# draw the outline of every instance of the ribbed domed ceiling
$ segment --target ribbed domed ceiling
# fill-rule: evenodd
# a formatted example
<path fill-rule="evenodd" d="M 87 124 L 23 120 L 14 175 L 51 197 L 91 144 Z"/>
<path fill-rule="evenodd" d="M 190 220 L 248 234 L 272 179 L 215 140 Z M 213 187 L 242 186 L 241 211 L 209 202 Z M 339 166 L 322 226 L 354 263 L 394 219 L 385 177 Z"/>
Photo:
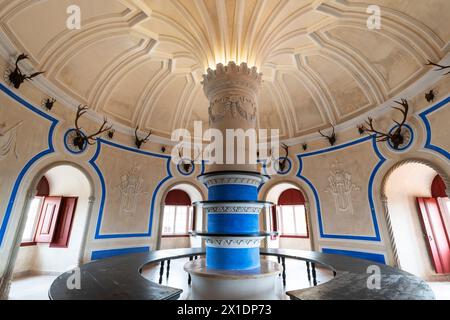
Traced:
<path fill-rule="evenodd" d="M 157 135 L 168 137 L 175 128 L 192 128 L 194 120 L 202 120 L 208 127 L 208 103 L 202 91 L 201 76 L 208 67 L 231 60 L 257 66 L 265 76 L 258 114 L 259 126 L 263 128 L 280 128 L 283 139 L 305 135 L 325 127 L 330 123 L 339 124 L 368 111 L 393 97 L 422 76 L 429 68 L 424 66 L 428 58 L 438 62 L 448 53 L 450 37 L 450 0 L 352 0 L 320 1 L 298 0 L 64 0 L 20 1 L 0 0 L 1 27 L 4 34 L 18 52 L 28 52 L 35 69 L 48 71 L 44 77 L 67 95 L 126 126 L 153 129 Z M 66 28 L 67 7 L 73 4 L 80 5 L 82 16 L 82 30 L 73 31 Z M 369 31 L 366 24 L 368 18 L 367 7 L 373 4 L 381 6 L 382 29 Z"/>

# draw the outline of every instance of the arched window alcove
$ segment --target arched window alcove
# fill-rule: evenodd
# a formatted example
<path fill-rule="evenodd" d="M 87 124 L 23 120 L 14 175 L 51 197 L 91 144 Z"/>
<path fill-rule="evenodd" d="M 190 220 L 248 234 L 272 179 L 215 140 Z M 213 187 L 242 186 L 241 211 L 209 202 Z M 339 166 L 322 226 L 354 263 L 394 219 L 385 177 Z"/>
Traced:
<path fill-rule="evenodd" d="M 273 248 L 281 248 L 303 250 L 312 250 L 312 238 L 310 234 L 310 225 L 309 212 L 306 199 L 303 193 L 295 184 L 289 183 L 281 183 L 272 187 L 267 194 L 267 200 L 275 204 L 266 214 L 266 223 L 268 230 L 279 232 L 279 236 L 271 238 L 268 242 L 268 247 Z"/>
<path fill-rule="evenodd" d="M 428 280 L 438 280 L 443 276 L 450 274 L 450 204 L 443 179 L 431 165 L 418 162 L 405 162 L 396 166 L 389 172 L 385 181 L 384 189 L 392 232 L 391 236 L 394 244 L 394 251 L 399 267 L 404 270 Z"/>
<path fill-rule="evenodd" d="M 189 235 L 189 231 L 196 230 L 202 230 L 204 219 L 202 211 L 192 204 L 203 200 L 202 193 L 194 186 L 187 183 L 180 183 L 169 188 L 166 194 L 163 198 L 161 206 L 161 210 L 159 240 L 159 249 L 173 249 L 178 248 L 201 247 L 201 240 Z"/>

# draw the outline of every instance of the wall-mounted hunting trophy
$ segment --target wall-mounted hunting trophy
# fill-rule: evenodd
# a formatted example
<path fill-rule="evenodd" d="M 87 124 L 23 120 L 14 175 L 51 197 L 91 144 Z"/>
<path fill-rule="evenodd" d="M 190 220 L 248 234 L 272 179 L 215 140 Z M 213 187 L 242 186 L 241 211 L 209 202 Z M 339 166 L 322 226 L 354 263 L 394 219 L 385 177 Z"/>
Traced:
<path fill-rule="evenodd" d="M 43 99 L 41 103 L 41 106 L 48 111 L 51 111 L 53 109 L 54 105 L 57 100 L 54 98 L 45 98 L 47 99 Z"/>
<path fill-rule="evenodd" d="M 22 84 L 27 80 L 32 80 L 36 77 L 44 73 L 45 73 L 45 71 L 37 72 L 30 75 L 27 75 L 23 73 L 19 66 L 19 62 L 23 60 L 27 60 L 28 56 L 25 54 L 20 54 L 16 60 L 14 69 L 8 68 L 5 72 L 5 81 L 14 86 L 14 88 L 19 89 Z"/>
<path fill-rule="evenodd" d="M 321 130 L 318 131 L 320 135 L 327 139 L 330 145 L 333 146 L 334 146 L 337 140 L 337 137 L 335 133 L 335 128 L 332 124 L 332 133 L 329 135 L 327 135 L 323 134 Z"/>
<path fill-rule="evenodd" d="M 438 68 L 433 70 L 436 71 L 440 71 L 448 69 L 450 69 L 450 64 L 449 66 L 443 65 L 438 64 L 433 62 L 429 60 L 428 59 L 428 63 L 425 65 L 430 66 L 436 67 Z M 450 71 L 446 73 L 443 75 L 447 75 L 450 74 Z"/>
<path fill-rule="evenodd" d="M 150 130 L 146 137 L 142 139 L 143 138 L 139 138 L 138 134 L 139 126 L 135 128 L 135 144 L 138 149 L 140 149 L 142 145 L 148 142 L 148 140 L 152 134 L 152 131 Z"/>
<path fill-rule="evenodd" d="M 82 129 L 79 125 L 79 119 L 90 109 L 86 106 L 79 105 L 77 110 L 75 122 L 75 132 L 72 139 L 73 145 L 81 151 L 85 150 L 86 144 L 94 145 L 97 140 L 98 136 L 99 136 L 105 132 L 112 130 L 112 126 L 108 126 L 108 121 L 106 117 L 104 119 L 102 124 L 98 130 L 94 133 L 90 135 L 86 135 L 82 130 Z"/>
<path fill-rule="evenodd" d="M 390 142 L 395 150 L 399 150 L 400 146 L 405 143 L 405 136 L 404 129 L 409 110 L 409 103 L 405 98 L 400 101 L 394 101 L 402 107 L 393 107 L 393 109 L 400 111 L 403 117 L 402 121 L 400 122 L 393 120 L 397 125 L 395 129 L 391 132 L 383 132 L 378 130 L 374 128 L 373 119 L 369 117 L 364 126 L 364 131 L 369 134 L 375 134 L 377 142 Z"/>

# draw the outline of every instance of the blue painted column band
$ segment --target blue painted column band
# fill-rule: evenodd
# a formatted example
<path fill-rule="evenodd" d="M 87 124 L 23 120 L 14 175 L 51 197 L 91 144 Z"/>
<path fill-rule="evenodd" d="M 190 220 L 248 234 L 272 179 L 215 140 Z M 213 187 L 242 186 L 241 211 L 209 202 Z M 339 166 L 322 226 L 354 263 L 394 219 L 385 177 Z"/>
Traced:
<path fill-rule="evenodd" d="M 213 233 L 227 233 L 231 234 L 236 233 L 251 233 L 253 234 L 259 232 L 259 215 L 255 214 L 208 214 L 208 232 Z"/>
<path fill-rule="evenodd" d="M 226 248 L 206 247 L 206 264 L 208 268 L 226 270 L 246 270 L 255 269 L 260 267 L 260 256 L 259 247 L 255 248 Z"/>
<path fill-rule="evenodd" d="M 225 201 L 238 201 L 242 200 L 251 201 L 257 200 L 258 195 L 258 191 L 256 186 L 247 185 L 231 184 L 226 184 L 222 185 L 217 185 L 209 187 L 208 192 L 208 199 L 211 201 L 218 201 L 216 200 Z"/>

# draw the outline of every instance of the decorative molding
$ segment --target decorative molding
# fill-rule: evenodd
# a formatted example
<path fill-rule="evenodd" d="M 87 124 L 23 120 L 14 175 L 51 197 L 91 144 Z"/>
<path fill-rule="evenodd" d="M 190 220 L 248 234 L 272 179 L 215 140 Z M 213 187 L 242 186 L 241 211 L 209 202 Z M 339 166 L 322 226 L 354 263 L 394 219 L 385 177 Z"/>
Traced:
<path fill-rule="evenodd" d="M 256 108 L 255 104 L 253 100 L 243 96 L 236 96 L 232 95 L 216 99 L 211 102 L 208 111 L 211 122 L 215 123 L 221 120 L 229 113 L 234 120 L 238 113 L 241 117 L 241 118 L 252 122 L 256 120 Z"/>
<path fill-rule="evenodd" d="M 208 207 L 206 210 L 208 214 L 254 214 L 259 215 L 262 209 L 262 207 L 256 207 L 244 205 L 240 204 L 242 205 L 234 205 L 236 206 L 231 205 L 227 206 L 223 205 L 215 207 Z"/>
<path fill-rule="evenodd" d="M 231 173 L 226 175 L 216 175 L 202 178 L 204 182 L 208 188 L 219 185 L 245 185 L 257 187 L 263 182 L 263 178 L 261 177 L 249 175 L 240 175 Z"/>
<path fill-rule="evenodd" d="M 232 237 L 210 237 L 204 236 L 205 242 L 207 247 L 222 248 L 237 248 L 241 249 L 246 248 L 259 248 L 261 240 L 265 237 L 248 237 L 244 238 Z"/>

